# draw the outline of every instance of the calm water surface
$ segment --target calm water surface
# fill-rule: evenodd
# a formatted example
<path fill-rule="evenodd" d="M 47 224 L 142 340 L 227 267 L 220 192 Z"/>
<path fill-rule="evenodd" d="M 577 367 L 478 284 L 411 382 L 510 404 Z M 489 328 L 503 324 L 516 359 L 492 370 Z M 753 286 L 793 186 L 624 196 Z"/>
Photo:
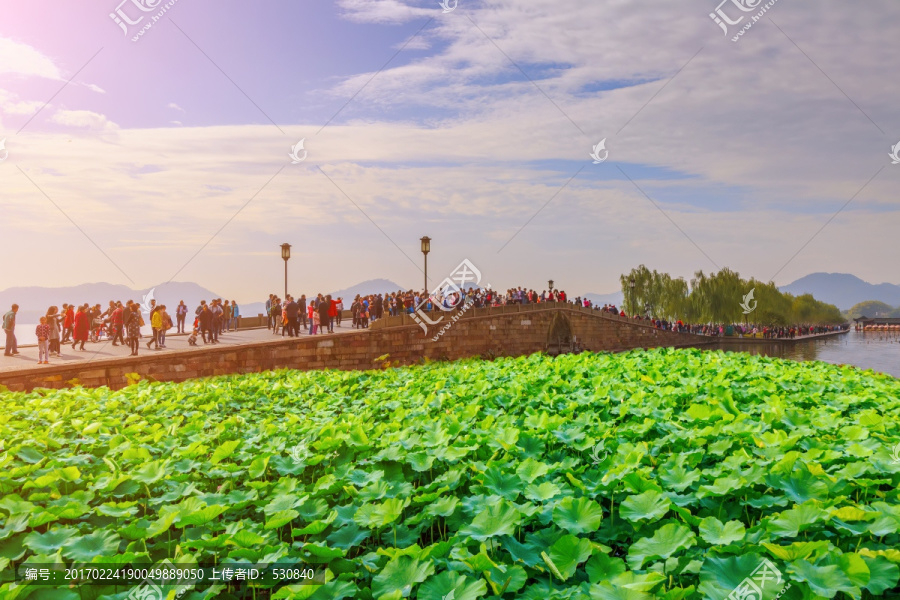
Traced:
<path fill-rule="evenodd" d="M 728 351 L 745 351 L 752 354 L 769 356 L 799 361 L 821 361 L 833 364 L 846 364 L 887 374 L 900 378 L 900 332 L 861 332 L 851 331 L 846 334 L 784 346 L 768 344 L 735 346 L 722 343 L 718 348 Z"/>

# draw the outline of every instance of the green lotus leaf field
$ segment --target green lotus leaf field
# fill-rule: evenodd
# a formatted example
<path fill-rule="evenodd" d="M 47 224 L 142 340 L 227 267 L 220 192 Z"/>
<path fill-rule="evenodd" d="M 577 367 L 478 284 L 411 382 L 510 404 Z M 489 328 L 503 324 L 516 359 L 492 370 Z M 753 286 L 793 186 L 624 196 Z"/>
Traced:
<path fill-rule="evenodd" d="M 113 584 L 45 587 L 11 580 L 14 570 L 28 564 L 139 564 L 297 563 L 323 574 L 317 584 L 203 584 L 168 593 L 186 600 L 214 598 L 493 600 L 530 600 L 860 598 L 900 596 L 900 380 L 852 368 L 696 350 L 661 349 L 617 354 L 542 355 L 356 372 L 286 370 L 168 384 L 141 382 L 118 391 L 79 388 L 0 395 L 0 598 L 14 600 L 116 600 L 133 597 L 134 586 Z"/>

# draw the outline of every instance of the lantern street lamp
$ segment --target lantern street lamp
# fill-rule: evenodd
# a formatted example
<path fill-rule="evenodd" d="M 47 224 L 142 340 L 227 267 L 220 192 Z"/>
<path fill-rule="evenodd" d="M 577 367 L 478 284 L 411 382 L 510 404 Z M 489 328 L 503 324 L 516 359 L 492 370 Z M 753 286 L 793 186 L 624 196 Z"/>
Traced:
<path fill-rule="evenodd" d="M 287 243 L 281 244 L 281 255 L 284 261 L 285 267 L 285 288 L 284 297 L 287 298 L 288 282 L 288 269 L 287 264 L 290 257 L 290 253 L 291 245 Z"/>
<path fill-rule="evenodd" d="M 549 281 L 548 279 L 548 291 L 551 292 L 553 291 L 554 282 L 551 278 Z"/>
<path fill-rule="evenodd" d="M 629 282 L 630 292 L 630 312 L 635 312 L 634 299 L 634 295 L 635 281 L 633 277 L 631 277 Z"/>
<path fill-rule="evenodd" d="M 424 273 L 425 293 L 428 293 L 427 263 L 427 256 L 430 251 L 430 247 L 431 237 L 425 236 L 420 238 L 421 246 L 421 251 L 424 256 Z"/>

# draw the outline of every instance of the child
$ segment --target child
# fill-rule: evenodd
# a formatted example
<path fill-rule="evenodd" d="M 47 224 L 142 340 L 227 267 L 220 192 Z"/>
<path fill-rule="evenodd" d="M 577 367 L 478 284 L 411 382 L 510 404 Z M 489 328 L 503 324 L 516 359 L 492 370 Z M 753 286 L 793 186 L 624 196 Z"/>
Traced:
<path fill-rule="evenodd" d="M 35 334 L 38 340 L 39 350 L 39 359 L 38 364 L 49 364 L 49 348 L 50 326 L 47 322 L 46 316 L 40 316 L 40 324 L 36 326 Z"/>
<path fill-rule="evenodd" d="M 318 311 L 314 310 L 312 313 L 311 330 L 311 335 L 317 335 L 318 329 L 320 322 L 320 316 Z"/>
<path fill-rule="evenodd" d="M 199 331 L 196 327 L 193 330 L 191 335 L 189 336 L 188 341 L 189 345 L 194 346 L 198 345 L 197 344 L 197 339 Z"/>

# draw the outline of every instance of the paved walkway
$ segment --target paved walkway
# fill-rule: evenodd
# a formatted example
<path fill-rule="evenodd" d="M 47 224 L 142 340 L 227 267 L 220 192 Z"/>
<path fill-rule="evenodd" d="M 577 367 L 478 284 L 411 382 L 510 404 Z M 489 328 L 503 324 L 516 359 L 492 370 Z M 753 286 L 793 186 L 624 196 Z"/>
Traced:
<path fill-rule="evenodd" d="M 11 357 L 0 354 L 0 373 L 29 368 L 84 363 L 90 361 L 120 357 L 125 358 L 130 357 L 129 347 L 115 346 L 103 340 L 97 343 L 85 342 L 85 351 L 73 350 L 71 344 L 62 344 L 60 357 L 51 356 L 49 365 L 38 365 L 38 346 L 19 346 L 19 354 Z M 196 350 L 213 347 L 237 346 L 253 342 L 280 339 L 285 339 L 280 334 L 276 336 L 267 328 L 257 328 L 219 334 L 219 344 L 204 344 L 198 336 L 198 344 L 195 348 L 188 345 L 188 335 L 167 335 L 166 342 L 167 349 L 148 349 L 146 344 L 151 338 L 145 335 L 139 349 L 139 356 L 157 355 L 175 351 Z M 325 339 L 331 335 L 362 331 L 354 328 L 345 321 L 342 327 L 335 326 L 335 334 L 325 334 L 314 336 Z M 301 338 L 309 337 L 306 332 L 301 332 Z"/>

